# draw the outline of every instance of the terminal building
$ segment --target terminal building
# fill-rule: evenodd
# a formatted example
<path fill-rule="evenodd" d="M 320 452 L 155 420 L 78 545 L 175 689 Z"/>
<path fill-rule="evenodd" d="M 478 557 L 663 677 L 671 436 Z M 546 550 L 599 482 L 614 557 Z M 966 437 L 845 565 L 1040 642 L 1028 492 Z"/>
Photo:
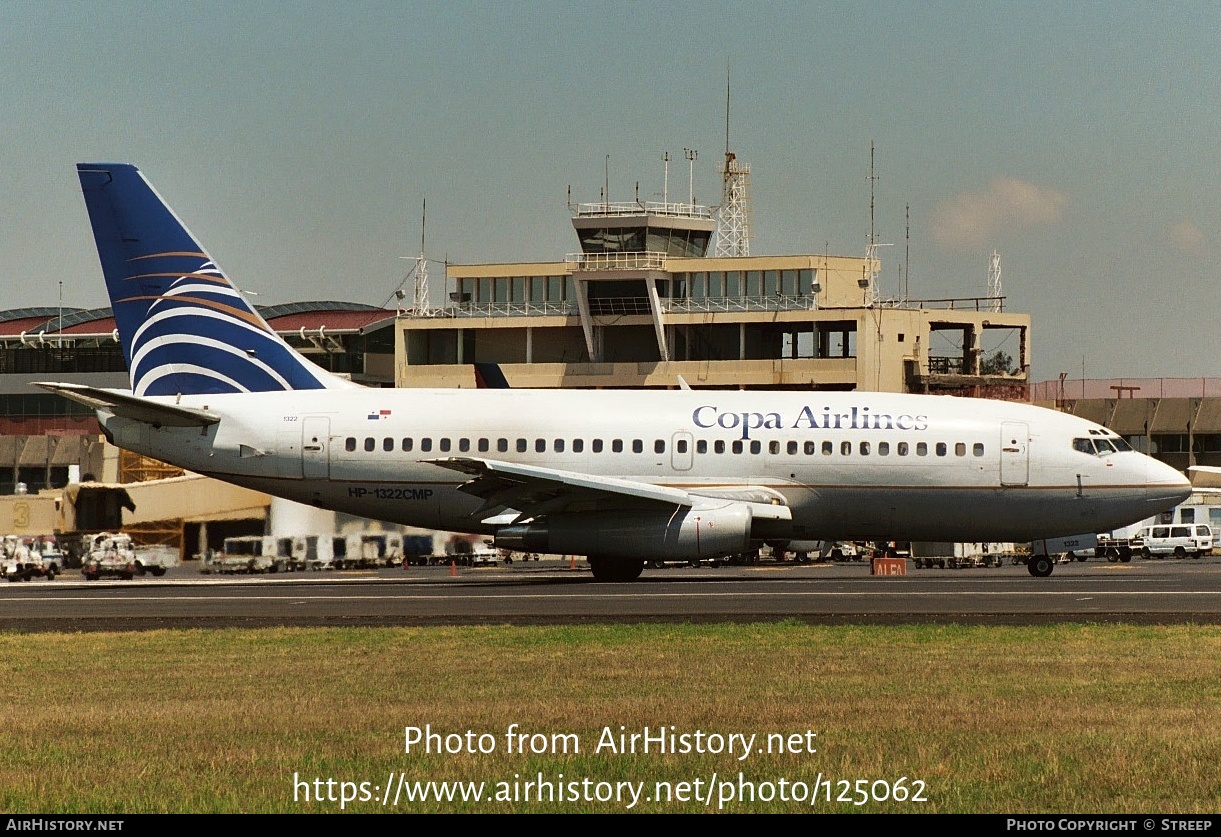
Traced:
<path fill-rule="evenodd" d="M 474 387 L 473 363 L 498 363 L 511 387 L 672 388 L 682 379 L 693 388 L 851 390 L 961 394 L 1025 399 L 1031 352 L 1029 315 L 1003 311 L 1003 298 L 916 300 L 881 298 L 877 282 L 882 267 L 878 259 L 822 254 L 714 257 L 707 254 L 718 225 L 709 206 L 640 201 L 576 205 L 571 218 L 581 251 L 549 262 L 447 265 L 447 305 L 424 316 L 406 316 L 396 321 L 396 383 L 408 387 Z M 984 348 L 1004 340 L 1009 362 L 997 364 Z"/>

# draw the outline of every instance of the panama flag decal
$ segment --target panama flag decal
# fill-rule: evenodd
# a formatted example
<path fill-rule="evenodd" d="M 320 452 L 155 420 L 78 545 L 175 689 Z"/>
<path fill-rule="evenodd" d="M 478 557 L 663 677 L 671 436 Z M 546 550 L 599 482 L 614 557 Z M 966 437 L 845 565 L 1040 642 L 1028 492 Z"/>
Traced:
<path fill-rule="evenodd" d="M 368 420 L 375 420 L 384 419 L 390 417 L 392 410 L 384 409 L 368 414 Z"/>

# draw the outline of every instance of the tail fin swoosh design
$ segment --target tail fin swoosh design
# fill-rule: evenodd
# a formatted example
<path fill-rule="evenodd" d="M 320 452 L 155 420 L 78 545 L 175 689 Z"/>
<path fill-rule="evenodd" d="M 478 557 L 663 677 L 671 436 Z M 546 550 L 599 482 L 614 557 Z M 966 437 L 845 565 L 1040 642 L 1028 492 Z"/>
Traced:
<path fill-rule="evenodd" d="M 219 268 L 136 167 L 126 164 L 78 164 L 77 168 L 129 372 L 132 390 L 137 395 L 200 394 L 353 387 L 309 362 L 287 345 L 268 325 Z"/>

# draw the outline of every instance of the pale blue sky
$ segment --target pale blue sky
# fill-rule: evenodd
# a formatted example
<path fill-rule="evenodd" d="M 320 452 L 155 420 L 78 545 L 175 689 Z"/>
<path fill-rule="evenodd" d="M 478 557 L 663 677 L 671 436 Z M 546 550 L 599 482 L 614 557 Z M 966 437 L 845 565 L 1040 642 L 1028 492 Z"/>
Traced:
<path fill-rule="evenodd" d="M 1034 377 L 1087 376 L 1220 376 L 1217 286 L 1221 257 L 1221 7 L 1213 3 L 648 3 L 10 2 L 0 7 L 0 140 L 8 161 L 0 175 L 0 309 L 55 302 L 62 278 L 67 306 L 105 305 L 105 294 L 72 164 L 81 161 L 129 161 L 138 164 L 227 271 L 265 302 L 334 298 L 381 304 L 399 283 L 418 247 L 420 201 L 429 199 L 428 254 L 461 262 L 553 260 L 577 249 L 565 203 L 569 183 L 575 200 L 597 200 L 609 154 L 612 198 L 660 195 L 662 151 L 672 152 L 671 195 L 687 192 L 683 147 L 697 148 L 696 200 L 719 200 L 715 165 L 723 151 L 725 62 L 733 73 L 732 146 L 753 173 L 754 253 L 864 253 L 868 228 L 868 143 L 878 144 L 877 220 L 886 292 L 897 287 L 906 203 L 912 212 L 911 296 L 983 296 L 990 252 L 1001 251 L 1008 308 L 1033 314 Z"/>

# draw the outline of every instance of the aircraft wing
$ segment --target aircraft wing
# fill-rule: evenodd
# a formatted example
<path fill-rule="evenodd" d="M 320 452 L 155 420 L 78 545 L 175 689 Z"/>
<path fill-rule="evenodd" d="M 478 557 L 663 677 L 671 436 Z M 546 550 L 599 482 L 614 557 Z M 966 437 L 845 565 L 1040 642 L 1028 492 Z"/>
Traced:
<path fill-rule="evenodd" d="M 221 417 L 208 411 L 165 403 L 134 395 L 129 392 L 69 383 L 35 382 L 35 385 L 96 410 L 107 410 L 115 415 L 157 426 L 188 427 L 205 427 L 219 422 Z"/>
<path fill-rule="evenodd" d="M 476 514 L 498 507 L 509 507 L 521 513 L 516 516 L 520 520 L 563 511 L 574 505 L 609 506 L 646 506 L 689 507 L 705 505 L 711 502 L 739 502 L 750 506 L 754 518 L 791 519 L 791 512 L 774 493 L 766 495 L 746 487 L 719 492 L 695 493 L 672 487 L 616 478 L 479 458 L 454 457 L 425 461 L 472 476 L 459 489 L 485 500 Z"/>

